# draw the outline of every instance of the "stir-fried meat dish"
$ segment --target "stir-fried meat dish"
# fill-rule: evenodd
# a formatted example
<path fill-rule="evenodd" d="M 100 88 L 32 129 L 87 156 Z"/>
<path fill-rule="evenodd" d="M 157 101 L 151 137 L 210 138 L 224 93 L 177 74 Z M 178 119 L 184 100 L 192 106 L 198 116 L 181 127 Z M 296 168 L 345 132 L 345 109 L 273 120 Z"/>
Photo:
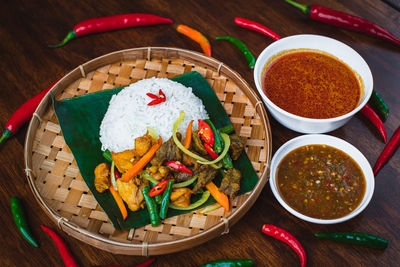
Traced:
<path fill-rule="evenodd" d="M 197 175 L 198 173 L 197 183 L 193 190 L 194 193 L 196 193 L 207 184 L 215 178 L 218 173 L 218 170 L 214 168 L 209 165 L 201 165 L 196 171 Z"/>
<path fill-rule="evenodd" d="M 231 143 L 229 149 L 229 150 L 232 160 L 237 160 L 243 151 L 244 147 L 244 144 L 241 139 L 237 134 L 233 134 L 229 136 L 230 138 Z"/>
<path fill-rule="evenodd" d="M 174 142 L 173 138 L 171 137 L 167 142 L 163 143 L 161 147 L 157 150 L 156 154 L 152 160 L 151 161 L 151 165 L 155 166 L 159 166 L 163 164 L 165 161 L 169 161 L 176 160 L 181 161 L 182 157 L 182 151 L 178 148 Z M 182 136 L 178 131 L 177 135 L 177 139 L 181 140 Z"/>
<path fill-rule="evenodd" d="M 108 189 L 110 186 L 111 185 L 109 177 L 110 173 L 108 165 L 105 163 L 101 163 L 96 167 L 94 172 L 95 174 L 95 179 L 94 184 L 97 191 L 101 193 Z"/>
<path fill-rule="evenodd" d="M 219 190 L 229 196 L 231 199 L 235 197 L 240 188 L 240 183 L 242 176 L 241 172 L 234 168 L 232 168 L 227 170 L 225 175 L 223 179 L 222 180 Z"/>
<path fill-rule="evenodd" d="M 135 149 L 137 153 L 140 157 L 144 155 L 151 147 L 154 141 L 152 137 L 148 134 L 147 133 L 143 136 L 139 137 L 135 139 Z"/>
<path fill-rule="evenodd" d="M 119 179 L 116 182 L 118 190 L 118 192 L 122 198 L 126 203 L 127 204 L 129 209 L 133 211 L 136 211 L 144 207 L 145 201 L 144 203 L 144 198 L 142 192 L 142 188 L 147 185 L 148 185 L 148 181 L 147 180 L 138 178 L 140 176 L 138 176 L 128 181 L 130 182 L 124 182 Z"/>
<path fill-rule="evenodd" d="M 178 171 L 173 171 L 173 173 L 172 173 L 175 180 L 175 182 L 179 183 L 180 182 L 186 181 L 192 178 L 193 176 L 193 174 L 191 174 L 180 171 L 176 170 Z"/>
<path fill-rule="evenodd" d="M 192 148 L 201 155 L 206 155 L 208 154 L 198 134 L 198 131 L 193 131 L 192 134 Z"/>
<path fill-rule="evenodd" d="M 112 159 L 114 162 L 119 172 L 123 173 L 129 170 L 140 158 L 135 149 L 131 150 L 126 150 L 122 152 L 117 153 L 111 152 Z"/>
<path fill-rule="evenodd" d="M 150 166 L 152 167 L 148 167 L 146 170 L 153 178 L 157 180 L 161 180 L 161 179 L 166 177 L 169 173 L 169 168 L 165 166 Z"/>
<path fill-rule="evenodd" d="M 191 195 L 193 192 L 188 188 L 174 188 L 172 192 L 170 197 L 171 203 L 172 204 L 176 206 L 183 207 L 187 207 L 190 205 L 190 201 Z"/>

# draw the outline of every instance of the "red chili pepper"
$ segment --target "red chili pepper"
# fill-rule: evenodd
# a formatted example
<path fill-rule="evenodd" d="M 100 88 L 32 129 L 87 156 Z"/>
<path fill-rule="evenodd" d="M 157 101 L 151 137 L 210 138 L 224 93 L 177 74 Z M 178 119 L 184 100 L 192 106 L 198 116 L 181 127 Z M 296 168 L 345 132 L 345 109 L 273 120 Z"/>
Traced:
<path fill-rule="evenodd" d="M 391 157 L 399 146 L 400 144 L 400 125 L 396 130 L 391 138 L 381 153 L 376 162 L 373 169 L 374 175 L 376 175 L 383 166 Z"/>
<path fill-rule="evenodd" d="M 198 135 L 203 139 L 205 143 L 209 144 L 210 147 L 213 147 L 214 143 L 214 134 L 211 128 L 207 123 L 200 119 L 198 120 L 198 124 L 199 130 Z"/>
<path fill-rule="evenodd" d="M 146 95 L 153 99 L 158 99 L 159 97 L 157 95 L 150 93 L 146 93 Z"/>
<path fill-rule="evenodd" d="M 154 197 L 164 192 L 167 187 L 168 183 L 168 181 L 172 179 L 173 178 L 161 181 L 154 186 L 153 186 L 149 192 L 149 196 L 152 197 Z"/>
<path fill-rule="evenodd" d="M 159 91 L 159 96 L 156 95 L 151 93 L 147 93 L 146 95 L 147 95 L 153 99 L 155 99 L 149 103 L 148 102 L 148 106 L 151 106 L 159 104 L 166 101 L 166 97 L 164 93 L 163 93 L 161 89 Z"/>
<path fill-rule="evenodd" d="M 179 161 L 169 161 L 164 164 L 170 167 L 181 171 L 187 173 L 191 174 L 194 173 L 183 164 Z"/>
<path fill-rule="evenodd" d="M 273 31 L 261 24 L 247 19 L 236 17 L 234 20 L 237 25 L 241 27 L 256 31 L 257 32 L 261 33 L 273 39 L 273 40 L 277 40 L 281 39 L 281 37 Z"/>
<path fill-rule="evenodd" d="M 218 154 L 214 152 L 214 150 L 206 143 L 204 143 L 204 146 L 206 150 L 213 159 L 214 159 L 218 158 Z"/>
<path fill-rule="evenodd" d="M 0 140 L 0 144 L 5 140 L 17 133 L 20 128 L 26 121 L 30 120 L 37 107 L 43 98 L 46 94 L 61 78 L 60 78 L 48 87 L 23 104 L 16 110 L 8 121 L 5 126 L 5 130 Z"/>
<path fill-rule="evenodd" d="M 262 228 L 262 232 L 279 240 L 284 242 L 290 246 L 298 255 L 300 259 L 300 261 L 301 267 L 304 267 L 306 264 L 306 255 L 305 251 L 303 247 L 297 239 L 291 234 L 285 230 L 276 226 L 269 224 L 264 224 Z"/>
<path fill-rule="evenodd" d="M 119 173 L 116 169 L 115 167 L 114 172 L 115 179 L 119 179 L 121 177 Z"/>
<path fill-rule="evenodd" d="M 385 143 L 387 142 L 387 136 L 385 128 L 383 123 L 379 117 L 371 107 L 367 104 L 361 109 L 361 113 L 365 116 L 376 126 L 383 138 Z"/>
<path fill-rule="evenodd" d="M 157 105 L 161 103 L 166 101 L 165 98 L 160 98 L 156 99 L 147 104 L 149 106 Z"/>
<path fill-rule="evenodd" d="M 58 44 L 54 45 L 50 45 L 50 47 L 56 48 L 64 45 L 71 40 L 78 37 L 94 33 L 104 32 L 109 31 L 126 28 L 138 26 L 143 26 L 159 24 L 171 24 L 174 22 L 170 19 L 150 14 L 145 14 L 133 13 L 131 14 L 127 14 L 104 17 L 95 18 L 89 19 L 82 21 L 75 25 L 72 31 L 70 31 L 63 41 Z"/>
<path fill-rule="evenodd" d="M 69 249 L 63 239 L 55 232 L 51 229 L 45 226 L 41 225 L 41 227 L 53 240 L 56 244 L 60 254 L 66 267 L 79 267 L 78 263 L 76 261 L 73 257 Z"/>
<path fill-rule="evenodd" d="M 396 37 L 387 30 L 378 25 L 366 20 L 359 17 L 318 5 L 306 5 L 300 4 L 290 0 L 284 0 L 288 3 L 298 8 L 302 11 L 312 19 L 318 21 L 328 24 L 354 31 L 368 34 L 368 35 L 376 37 L 390 41 L 400 46 L 400 39 Z"/>

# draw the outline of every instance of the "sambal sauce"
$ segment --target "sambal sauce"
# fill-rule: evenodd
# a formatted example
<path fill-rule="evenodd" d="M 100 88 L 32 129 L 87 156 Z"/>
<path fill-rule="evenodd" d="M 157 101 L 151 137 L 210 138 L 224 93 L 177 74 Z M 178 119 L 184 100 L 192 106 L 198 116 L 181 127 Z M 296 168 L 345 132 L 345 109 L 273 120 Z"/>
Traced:
<path fill-rule="evenodd" d="M 319 119 L 334 118 L 346 114 L 355 108 L 360 100 L 361 90 L 359 82 L 354 72 L 346 65 L 330 55 L 316 52 L 292 52 L 278 58 L 267 67 L 263 79 L 263 90 L 267 97 L 275 104 L 287 112 L 303 117 Z"/>
<path fill-rule="evenodd" d="M 342 151 L 332 147 L 324 145 L 308 145 L 295 149 L 283 158 L 278 167 L 277 176 L 277 183 L 280 194 L 285 202 L 291 207 L 302 214 L 311 217 L 319 219 L 335 219 L 343 217 L 356 209 L 361 202 L 365 193 L 365 180 L 364 175 L 357 163 L 352 158 Z"/>

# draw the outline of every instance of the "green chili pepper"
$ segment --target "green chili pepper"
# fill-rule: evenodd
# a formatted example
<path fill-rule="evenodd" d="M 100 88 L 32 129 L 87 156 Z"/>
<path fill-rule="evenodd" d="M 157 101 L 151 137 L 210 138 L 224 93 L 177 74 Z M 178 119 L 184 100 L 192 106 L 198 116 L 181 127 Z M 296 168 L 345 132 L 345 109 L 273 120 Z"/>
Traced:
<path fill-rule="evenodd" d="M 161 222 L 159 215 L 157 211 L 157 207 L 155 202 L 154 199 L 149 196 L 149 192 L 150 190 L 149 186 L 145 186 L 142 190 L 143 195 L 146 202 L 146 205 L 149 213 L 151 224 L 154 227 L 158 226 Z"/>
<path fill-rule="evenodd" d="M 207 119 L 203 120 L 210 126 L 214 134 L 214 143 L 213 148 L 214 152 L 218 154 L 222 151 L 223 147 L 223 141 L 221 136 L 217 129 L 215 127 L 211 120 Z"/>
<path fill-rule="evenodd" d="M 172 179 L 168 181 L 167 187 L 163 194 L 162 199 L 160 211 L 160 217 L 161 219 L 165 219 L 167 214 L 168 206 L 170 201 L 170 197 L 172 190 L 173 185 L 174 183 L 174 179 Z"/>
<path fill-rule="evenodd" d="M 217 130 L 221 133 L 223 133 L 230 134 L 234 132 L 234 128 L 232 124 L 229 124 Z"/>
<path fill-rule="evenodd" d="M 111 153 L 107 148 L 102 154 L 105 159 L 111 163 L 113 161 L 112 158 Z"/>
<path fill-rule="evenodd" d="M 219 40 L 225 40 L 229 41 L 235 45 L 244 55 L 247 61 L 248 61 L 249 67 L 250 69 L 254 69 L 255 63 L 255 58 L 244 43 L 237 39 L 233 37 L 229 36 L 221 36 L 214 39 Z"/>
<path fill-rule="evenodd" d="M 338 233 L 316 233 L 315 236 L 317 237 L 326 238 L 334 241 L 346 243 L 350 244 L 363 246 L 376 249 L 384 250 L 388 245 L 388 241 L 377 236 L 372 235 L 364 233 L 350 232 L 351 233 L 344 232 L 340 232 Z"/>
<path fill-rule="evenodd" d="M 246 267 L 255 266 L 255 264 L 253 260 L 247 259 L 236 259 L 232 260 L 219 260 L 207 263 L 200 266 L 201 267 Z"/>
<path fill-rule="evenodd" d="M 222 160 L 222 165 L 225 169 L 229 169 L 233 168 L 233 165 L 232 160 L 229 154 L 226 154 L 224 158 Z"/>
<path fill-rule="evenodd" d="M 202 197 L 196 202 L 191 204 L 187 207 L 181 207 L 170 204 L 169 203 L 169 208 L 175 209 L 178 210 L 191 210 L 196 208 L 200 206 L 205 203 L 208 199 L 210 195 L 210 193 L 207 189 L 207 191 L 204 191 Z"/>
<path fill-rule="evenodd" d="M 389 108 L 381 96 L 377 91 L 373 90 L 371 97 L 368 103 L 371 107 L 372 106 L 382 120 L 383 122 L 387 120 L 389 113 Z"/>
<path fill-rule="evenodd" d="M 11 211 L 14 219 L 14 221 L 20 233 L 26 241 L 30 244 L 35 247 L 39 247 L 36 241 L 32 236 L 28 227 L 28 226 L 23 208 L 22 204 L 19 198 L 17 197 L 11 197 L 10 200 Z"/>

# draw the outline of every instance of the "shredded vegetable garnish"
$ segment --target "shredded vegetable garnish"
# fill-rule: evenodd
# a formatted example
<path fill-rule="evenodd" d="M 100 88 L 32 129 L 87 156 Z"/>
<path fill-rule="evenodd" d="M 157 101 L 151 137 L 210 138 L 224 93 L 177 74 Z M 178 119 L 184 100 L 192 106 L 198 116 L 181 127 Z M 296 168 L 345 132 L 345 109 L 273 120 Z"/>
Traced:
<path fill-rule="evenodd" d="M 117 191 L 118 191 L 116 183 L 115 174 L 115 165 L 114 161 L 112 161 L 111 166 L 111 181 L 113 186 L 116 192 Z"/>
<path fill-rule="evenodd" d="M 179 188 L 186 187 L 190 185 L 195 181 L 196 181 L 197 177 L 197 175 L 194 175 L 193 178 L 190 179 L 186 181 L 179 183 L 174 184 L 173 187 L 174 188 Z"/>
<path fill-rule="evenodd" d="M 198 163 L 202 164 L 211 165 L 209 164 L 214 164 L 222 160 L 228 152 L 230 145 L 230 139 L 228 135 L 224 133 L 221 133 L 221 136 L 224 142 L 224 148 L 221 154 L 215 160 L 211 161 L 204 161 L 198 160 Z"/>
<path fill-rule="evenodd" d="M 178 147 L 180 149 L 186 154 L 191 157 L 198 160 L 199 161 L 206 162 L 212 166 L 213 167 L 217 169 L 221 168 L 221 166 L 218 166 L 212 163 L 208 163 L 209 161 L 198 155 L 192 152 L 185 148 L 183 144 L 179 141 L 176 135 L 176 134 L 181 123 L 185 115 L 185 114 L 182 110 L 181 113 L 179 117 L 176 121 L 173 126 L 173 139 L 175 143 Z M 206 163 L 201 163 L 204 164 Z"/>
<path fill-rule="evenodd" d="M 152 127 L 148 126 L 147 127 L 148 132 L 153 139 L 156 140 L 158 139 L 156 132 Z"/>
<path fill-rule="evenodd" d="M 199 200 L 194 203 L 191 204 L 187 207 L 181 207 L 170 204 L 169 207 L 170 208 L 178 210 L 191 210 L 196 208 L 200 206 L 206 202 L 210 196 L 212 194 L 208 191 L 204 191 L 202 196 Z"/>

